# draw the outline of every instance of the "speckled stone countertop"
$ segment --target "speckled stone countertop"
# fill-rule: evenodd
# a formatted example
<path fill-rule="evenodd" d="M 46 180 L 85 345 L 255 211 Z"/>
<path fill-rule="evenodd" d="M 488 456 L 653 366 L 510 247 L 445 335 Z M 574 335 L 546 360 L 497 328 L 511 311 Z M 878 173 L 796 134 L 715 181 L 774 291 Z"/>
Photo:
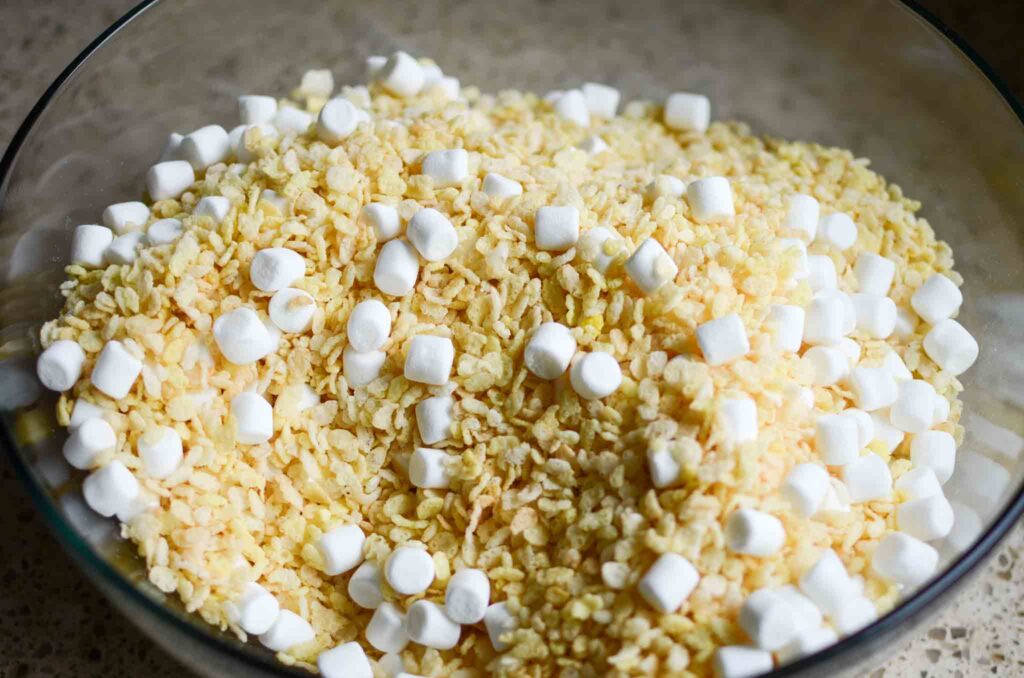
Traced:
<path fill-rule="evenodd" d="M 188 675 L 188 671 L 154 645 L 121 616 L 75 570 L 39 518 L 9 468 L 0 461 L 0 678 L 35 676 L 89 678 L 113 676 L 144 676 L 155 678 Z M 1016 567 L 1024 552 L 1024 526 L 1017 527 L 982 573 L 972 581 L 922 635 L 901 648 L 887 663 L 872 673 L 871 678 L 896 676 L 955 677 L 990 675 L 1024 675 L 1024 567 Z M 20 122 L 48 84 L 83 46 L 133 4 L 136 0 L 91 0 L 87 3 L 70 0 L 6 0 L 0 4 L 0 79 L 5 89 L 0 101 L 0 145 L 5 147 Z M 1024 15 L 1024 6 L 1017 0 L 986 1 L 984 13 L 967 0 L 931 0 L 923 3 L 960 33 L 980 51 L 1018 94 L 1024 94 L 1024 72 L 1016 46 Z"/>

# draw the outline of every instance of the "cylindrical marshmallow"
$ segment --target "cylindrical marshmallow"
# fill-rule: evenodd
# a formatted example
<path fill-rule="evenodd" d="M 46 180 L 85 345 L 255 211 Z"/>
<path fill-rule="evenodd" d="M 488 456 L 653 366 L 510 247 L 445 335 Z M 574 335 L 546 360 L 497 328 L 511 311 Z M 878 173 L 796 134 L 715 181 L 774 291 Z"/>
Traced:
<path fill-rule="evenodd" d="M 179 239 L 184 232 L 184 228 L 181 220 L 173 218 L 166 218 L 153 222 L 148 228 L 146 232 L 146 239 L 151 246 L 160 246 L 173 243 Z"/>
<path fill-rule="evenodd" d="M 778 650 L 785 645 L 795 636 L 796 630 L 792 613 L 786 601 L 773 590 L 762 588 L 751 593 L 740 608 L 738 620 L 741 627 L 759 648 L 770 651 Z"/>
<path fill-rule="evenodd" d="M 487 173 L 484 179 L 482 186 L 482 191 L 491 197 L 500 199 L 519 196 L 522 195 L 523 189 L 520 183 L 496 173 Z"/>
<path fill-rule="evenodd" d="M 483 619 L 489 604 L 490 590 L 490 585 L 488 577 L 481 569 L 464 568 L 455 573 L 449 580 L 445 594 L 445 609 L 450 619 L 461 624 L 474 624 L 479 622 Z"/>
<path fill-rule="evenodd" d="M 289 286 L 305 275 L 306 263 L 302 255 L 292 250 L 281 247 L 263 249 L 257 252 L 250 263 L 250 279 L 253 285 L 258 289 L 265 292 L 276 292 Z"/>
<path fill-rule="evenodd" d="M 652 202 L 659 197 L 679 198 L 685 195 L 686 185 L 684 181 L 672 175 L 666 174 L 660 174 L 644 188 L 645 198 Z"/>
<path fill-rule="evenodd" d="M 907 367 L 903 360 L 897 352 L 889 348 L 882 360 L 881 366 L 889 371 L 890 373 L 897 382 L 912 379 L 913 375 Z"/>
<path fill-rule="evenodd" d="M 856 225 L 848 214 L 838 212 L 822 217 L 820 221 L 815 241 L 826 243 L 842 251 L 854 246 L 858 236 L 858 230 Z"/>
<path fill-rule="evenodd" d="M 937 322 L 925 337 L 922 345 L 927 355 L 943 370 L 957 377 L 971 367 L 978 357 L 979 351 L 978 343 L 970 333 L 957 321 L 950 319 L 945 319 Z"/>
<path fill-rule="evenodd" d="M 928 496 L 910 500 L 900 504 L 897 510 L 897 526 L 900 531 L 923 541 L 930 541 L 943 538 L 951 531 L 954 521 L 954 513 L 950 503 L 941 492 Z"/>
<path fill-rule="evenodd" d="M 669 95 L 665 101 L 663 118 L 665 126 L 673 130 L 692 131 L 702 134 L 707 130 L 710 122 L 710 100 L 703 95 L 681 92 L 677 92 Z"/>
<path fill-rule="evenodd" d="M 183 458 L 182 439 L 175 429 L 165 426 L 157 426 L 143 433 L 137 440 L 136 447 L 139 456 L 143 464 L 143 469 L 147 476 L 157 479 L 162 479 L 171 475 L 179 466 Z"/>
<path fill-rule="evenodd" d="M 773 668 L 772 654 L 768 651 L 746 646 L 719 646 L 715 652 L 714 657 L 714 670 L 716 678 L 748 678 L 771 672 Z"/>
<path fill-rule="evenodd" d="M 330 145 L 336 145 L 348 137 L 356 130 L 360 118 L 358 110 L 354 104 L 347 99 L 339 97 L 329 100 L 320 110 L 317 121 L 317 134 L 319 139 Z"/>
<path fill-rule="evenodd" d="M 415 412 L 417 426 L 422 442 L 429 445 L 442 441 L 449 437 L 453 420 L 452 415 L 453 399 L 449 396 L 438 396 L 425 399 L 416 405 Z"/>
<path fill-rule="evenodd" d="M 281 610 L 271 627 L 264 633 L 259 635 L 259 641 L 266 647 L 275 652 L 283 652 L 302 644 L 307 643 L 315 639 L 315 633 L 311 625 L 304 619 L 290 610 Z"/>
<path fill-rule="evenodd" d="M 786 215 L 783 220 L 782 225 L 783 230 L 789 232 L 795 232 L 803 239 L 809 242 L 814 240 L 817 231 L 820 209 L 818 201 L 811 196 L 804 194 L 795 194 L 790 200 Z"/>
<path fill-rule="evenodd" d="M 105 265 L 105 252 L 114 239 L 114 233 L 108 227 L 92 224 L 84 224 L 76 227 L 73 233 L 70 257 L 71 263 L 88 268 L 96 268 Z"/>
<path fill-rule="evenodd" d="M 245 391 L 234 397 L 231 402 L 231 413 L 236 423 L 236 441 L 242 444 L 255 445 L 267 442 L 273 436 L 273 408 L 261 394 L 249 391 Z"/>
<path fill-rule="evenodd" d="M 798 306 L 788 305 L 772 305 L 769 310 L 768 321 L 774 324 L 774 345 L 777 350 L 785 352 L 798 352 L 802 342 L 805 315 L 804 309 Z"/>
<path fill-rule="evenodd" d="M 406 618 L 406 626 L 409 637 L 415 643 L 438 650 L 449 650 L 457 645 L 461 632 L 461 626 L 448 617 L 443 607 L 427 600 L 418 600 L 409 607 Z"/>
<path fill-rule="evenodd" d="M 902 494 L 905 501 L 929 497 L 942 492 L 941 484 L 933 470 L 926 466 L 917 466 L 902 475 L 895 483 L 895 488 Z"/>
<path fill-rule="evenodd" d="M 361 302 L 355 306 L 347 321 L 347 334 L 350 345 L 357 351 L 362 352 L 374 351 L 379 349 L 386 343 L 391 331 L 391 316 L 389 311 L 383 303 L 374 299 Z"/>
<path fill-rule="evenodd" d="M 76 399 L 73 407 L 71 413 L 68 427 L 69 431 L 73 431 L 82 426 L 86 421 L 96 418 L 102 418 L 104 414 L 107 410 L 88 401 L 81 397 Z"/>
<path fill-rule="evenodd" d="M 269 302 L 268 311 L 271 322 L 283 332 L 296 333 L 304 332 L 309 329 L 317 309 L 315 299 L 305 291 L 293 288 L 285 288 L 275 293 Z"/>
<path fill-rule="evenodd" d="M 401 222 L 398 212 L 394 206 L 381 203 L 371 203 L 364 206 L 360 212 L 360 222 L 372 228 L 375 234 L 377 242 L 385 242 L 398 236 L 401 232 Z"/>
<path fill-rule="evenodd" d="M 874 437 L 874 423 L 870 415 L 865 411 L 854 408 L 849 408 L 839 413 L 843 416 L 853 419 L 857 426 L 858 442 L 859 449 L 862 449 L 870 443 Z"/>
<path fill-rule="evenodd" d="M 845 636 L 852 634 L 873 622 L 877 617 L 877 611 L 873 603 L 864 596 L 855 596 L 849 600 L 831 616 L 832 623 L 838 633 Z"/>
<path fill-rule="evenodd" d="M 668 449 L 664 447 L 652 447 L 647 450 L 648 469 L 652 484 L 655 488 L 662 489 L 676 484 L 680 478 L 681 467 L 679 463 Z"/>
<path fill-rule="evenodd" d="M 794 629 L 799 634 L 819 627 L 822 622 L 822 614 L 814 602 L 800 592 L 796 586 L 786 585 L 773 590 L 775 594 L 781 598 L 788 607 L 792 616 Z"/>
<path fill-rule="evenodd" d="M 848 599 L 856 595 L 855 588 L 841 560 L 833 550 L 829 549 L 822 552 L 818 560 L 799 578 L 799 588 L 807 596 L 826 614 L 831 615 L 838 611 Z"/>
<path fill-rule="evenodd" d="M 230 150 L 230 144 L 226 130 L 218 125 L 209 125 L 198 129 L 183 138 L 178 150 L 179 156 L 190 163 L 195 170 L 202 170 L 227 158 Z"/>
<path fill-rule="evenodd" d="M 376 609 L 384 600 L 381 588 L 382 574 L 379 566 L 371 562 L 367 561 L 361 564 L 350 577 L 347 587 L 349 597 L 359 606 L 368 609 Z"/>
<path fill-rule="evenodd" d="M 142 370 L 142 362 L 129 352 L 121 342 L 111 339 L 104 347 L 94 365 L 90 378 L 92 383 L 98 390 L 112 398 L 117 399 L 125 398 Z"/>
<path fill-rule="evenodd" d="M 618 89 L 604 84 L 588 82 L 582 85 L 581 90 L 584 96 L 588 111 L 594 115 L 605 118 L 615 118 L 620 98 L 620 93 Z"/>
<path fill-rule="evenodd" d="M 572 89 L 565 92 L 555 100 L 554 105 L 555 113 L 560 117 L 575 123 L 583 127 L 588 127 L 590 124 L 590 117 L 584 94 L 580 90 Z"/>
<path fill-rule="evenodd" d="M 239 119 L 242 124 L 251 125 L 271 122 L 277 110 L 277 100 L 271 96 L 255 95 L 243 95 L 238 98 Z"/>
<path fill-rule="evenodd" d="M 621 248 L 621 238 L 611 230 L 603 227 L 596 227 L 582 234 L 580 242 L 580 251 L 589 262 L 604 275 Z"/>
<path fill-rule="evenodd" d="M 278 109 L 270 123 L 282 134 L 300 135 L 305 133 L 314 121 L 314 117 L 310 113 L 292 106 L 283 106 Z"/>
<path fill-rule="evenodd" d="M 849 373 L 849 362 L 845 354 L 836 346 L 812 346 L 803 355 L 803 360 L 810 365 L 812 372 L 812 384 L 819 386 L 830 386 L 838 382 Z"/>
<path fill-rule="evenodd" d="M 652 607 L 665 614 L 675 613 L 692 592 L 700 579 L 698 571 L 687 559 L 677 553 L 663 553 L 643 575 L 638 584 L 638 592 Z"/>
<path fill-rule="evenodd" d="M 595 351 L 584 355 L 574 362 L 570 370 L 570 382 L 575 392 L 586 400 L 600 399 L 610 395 L 617 390 L 622 381 L 622 373 L 619 364 L 611 354 L 600 351 Z"/>
<path fill-rule="evenodd" d="M 422 164 L 422 174 L 430 177 L 436 187 L 450 186 L 459 184 L 468 174 L 468 153 L 463 149 L 449 149 L 429 152 L 424 157 Z"/>
<path fill-rule="evenodd" d="M 130 265 L 137 259 L 138 251 L 138 246 L 146 244 L 146 237 L 144 233 L 140 232 L 131 232 L 115 237 L 104 253 L 104 259 L 107 263 L 117 265 Z"/>
<path fill-rule="evenodd" d="M 233 601 L 225 602 L 224 607 L 230 621 L 236 624 L 244 631 L 249 634 L 258 635 L 265 633 L 272 627 L 280 612 L 279 604 L 275 597 L 260 585 L 254 582 L 249 582 L 240 596 Z"/>
<path fill-rule="evenodd" d="M 889 497 L 892 492 L 892 479 L 889 467 L 885 460 L 873 453 L 869 453 L 855 459 L 843 467 L 843 480 L 847 487 L 851 503 L 860 503 Z"/>
<path fill-rule="evenodd" d="M 952 475 L 954 470 L 956 451 L 956 444 L 952 435 L 944 431 L 925 431 L 914 436 L 910 445 L 910 456 L 912 463 L 916 466 L 929 468 L 933 470 L 939 482 L 944 484 Z"/>
<path fill-rule="evenodd" d="M 409 637 L 406 631 L 405 616 L 396 604 L 389 602 L 383 602 L 376 609 L 366 627 L 365 634 L 368 642 L 376 649 L 382 652 L 401 652 L 409 642 Z"/>
<path fill-rule="evenodd" d="M 115 234 L 122 235 L 130 231 L 141 229 L 149 219 L 150 213 L 149 207 L 144 203 L 136 201 L 112 204 L 105 208 L 102 214 L 102 220 L 104 225 L 112 230 Z"/>
<path fill-rule="evenodd" d="M 894 532 L 883 537 L 876 548 L 872 557 L 872 570 L 882 578 L 907 587 L 916 586 L 925 582 L 934 572 L 938 563 L 938 552 L 931 546 L 909 535 L 899 532 Z"/>
<path fill-rule="evenodd" d="M 192 165 L 184 160 L 169 160 L 157 164 L 151 167 L 147 173 L 146 178 L 147 191 L 154 201 L 180 197 L 196 179 Z"/>
<path fill-rule="evenodd" d="M 389 556 L 384 565 L 384 577 L 388 584 L 398 593 L 404 595 L 415 595 L 428 589 L 435 576 L 435 569 L 433 560 L 428 552 L 421 548 L 403 546 L 395 549 Z"/>
<path fill-rule="evenodd" d="M 889 411 L 883 409 L 870 413 L 874 429 L 874 435 L 871 442 L 880 443 L 884 451 L 888 453 L 896 449 L 902 442 L 905 436 L 903 432 L 891 425 L 889 418 Z"/>
<path fill-rule="evenodd" d="M 696 329 L 696 337 L 698 345 L 707 363 L 713 366 L 724 364 L 747 354 L 751 350 L 744 323 L 737 314 L 730 314 L 720 318 L 698 325 Z"/>
<path fill-rule="evenodd" d="M 330 576 L 335 576 L 351 570 L 361 563 L 363 559 L 363 546 L 365 542 L 365 535 L 360 527 L 354 524 L 348 524 L 335 527 L 322 534 L 317 543 L 317 547 L 324 561 L 323 571 Z"/>
<path fill-rule="evenodd" d="M 541 250 L 550 251 L 563 251 L 575 245 L 579 238 L 579 225 L 580 217 L 578 209 L 573 206 L 543 206 L 536 211 L 534 233 L 536 246 Z"/>
<path fill-rule="evenodd" d="M 508 604 L 503 602 L 490 605 L 485 613 L 484 622 L 492 647 L 499 652 L 504 651 L 508 646 L 507 637 L 502 641 L 502 637 L 514 631 L 518 625 L 518 620 L 508 612 Z"/>
<path fill-rule="evenodd" d="M 407 232 L 408 239 L 425 260 L 435 262 L 444 260 L 454 252 L 458 244 L 458 237 L 454 227 L 451 222 L 444 214 L 433 208 L 426 208 L 418 211 L 409 221 Z"/>
<path fill-rule="evenodd" d="M 448 487 L 451 479 L 448 470 L 448 466 L 453 460 L 452 456 L 442 451 L 425 447 L 417 447 L 410 457 L 408 469 L 410 481 L 415 487 L 426 489 L 444 489 Z"/>
<path fill-rule="evenodd" d="M 111 517 L 128 506 L 139 493 L 139 483 L 132 473 L 119 460 L 115 460 L 89 474 L 83 482 L 82 491 L 86 503 L 97 513 L 105 517 Z"/>
<path fill-rule="evenodd" d="M 785 542 L 786 536 L 784 528 L 780 520 L 773 515 L 752 509 L 740 509 L 731 514 L 726 524 L 724 534 L 727 547 L 734 552 L 756 556 L 767 556 L 776 553 Z"/>
<path fill-rule="evenodd" d="M 933 325 L 956 314 L 963 300 L 962 293 L 955 283 L 943 274 L 935 273 L 928 278 L 913 294 L 910 301 L 912 309 L 926 322 Z"/>
<path fill-rule="evenodd" d="M 895 327 L 897 312 L 895 304 L 890 298 L 878 295 L 858 293 L 851 296 L 856 314 L 856 329 L 872 339 L 884 339 L 891 335 Z"/>
<path fill-rule="evenodd" d="M 805 310 L 805 318 L 803 342 L 814 345 L 837 345 L 845 334 L 847 310 L 841 298 L 836 295 L 820 295 L 813 298 Z"/>
<path fill-rule="evenodd" d="M 693 218 L 700 222 L 713 222 L 732 217 L 735 215 L 732 192 L 729 181 L 724 177 L 717 176 L 696 180 L 689 184 L 687 188 L 687 198 Z"/>
<path fill-rule="evenodd" d="M 627 274 L 645 294 L 649 294 L 654 292 L 666 283 L 672 281 L 679 271 L 678 267 L 659 242 L 652 238 L 647 238 L 625 262 L 625 269 Z"/>
<path fill-rule="evenodd" d="M 983 528 L 980 516 L 971 508 L 958 502 L 951 502 L 954 515 L 954 524 L 944 542 L 956 551 L 964 551 L 971 546 L 981 533 Z"/>
<path fill-rule="evenodd" d="M 936 394 L 934 388 L 929 382 L 921 380 L 908 380 L 898 383 L 898 395 L 890 410 L 890 422 L 897 428 L 908 433 L 921 433 L 931 428 L 934 416 Z"/>
<path fill-rule="evenodd" d="M 564 373 L 576 351 L 577 344 L 569 329 L 565 326 L 556 322 L 544 322 L 534 332 L 524 351 L 524 362 L 529 371 L 540 379 L 547 380 L 555 380 Z"/>
<path fill-rule="evenodd" d="M 895 275 L 895 263 L 891 260 L 873 253 L 863 252 L 858 255 L 854 268 L 854 275 L 857 281 L 858 290 L 860 293 L 885 296 L 889 291 Z"/>
<path fill-rule="evenodd" d="M 829 476 L 825 468 L 817 464 L 809 463 L 795 465 L 786 476 L 781 491 L 782 496 L 790 503 L 796 513 L 805 518 L 809 518 L 821 507 L 829 487 Z"/>
<path fill-rule="evenodd" d="M 776 653 L 780 663 L 784 665 L 796 661 L 801 658 L 818 652 L 836 643 L 838 638 L 835 632 L 828 628 L 821 627 L 805 631 L 799 634 L 785 646 Z"/>
<path fill-rule="evenodd" d="M 36 364 L 36 373 L 43 386 L 50 390 L 59 392 L 71 389 L 80 377 L 86 356 L 84 351 L 77 342 L 69 340 L 59 340 L 54 342 L 41 353 Z"/>
<path fill-rule="evenodd" d="M 803 240 L 796 238 L 781 238 L 778 241 L 782 255 L 787 258 L 791 257 L 794 258 L 796 263 L 791 276 L 793 280 L 802 280 L 808 278 L 810 274 L 807 253 L 807 245 Z M 789 254 L 792 249 L 793 254 Z"/>
<path fill-rule="evenodd" d="M 346 346 L 343 352 L 343 374 L 349 385 L 355 387 L 362 387 L 377 379 L 388 356 L 382 351 L 357 352 L 352 346 Z"/>
<path fill-rule="evenodd" d="M 321 676 L 325 678 L 373 678 L 374 674 L 372 665 L 361 645 L 355 641 L 350 641 L 328 650 L 321 652 L 317 658 L 317 667 Z M 369 626 L 366 632 L 369 636 Z"/>
<path fill-rule="evenodd" d="M 375 74 L 375 78 L 392 94 L 399 97 L 410 97 L 419 93 L 423 86 L 425 79 L 423 69 L 416 59 L 404 52 L 398 51 L 391 55 Z"/>
<path fill-rule="evenodd" d="M 450 338 L 423 334 L 417 334 L 410 342 L 404 365 L 404 376 L 409 381 L 439 386 L 447 384 L 454 360 L 455 351 L 454 346 Z"/>
<path fill-rule="evenodd" d="M 374 272 L 374 283 L 381 292 L 393 296 L 405 296 L 411 293 L 415 285 L 419 270 L 419 261 L 417 250 L 407 241 L 403 239 L 395 239 L 385 243 L 378 254 Z"/>
<path fill-rule="evenodd" d="M 222 315 L 216 319 L 213 325 L 213 334 L 219 350 L 229 362 L 238 365 L 247 365 L 264 357 L 271 347 L 271 337 L 265 324 L 252 309 L 242 307 Z"/>
<path fill-rule="evenodd" d="M 843 466 L 851 463 L 856 459 L 861 448 L 859 441 L 859 434 L 857 422 L 852 418 L 837 414 L 827 414 L 818 418 L 815 425 L 816 429 L 815 442 L 819 453 L 825 463 L 831 466 Z"/>
<path fill-rule="evenodd" d="M 855 367 L 850 372 L 848 379 L 848 384 L 858 408 L 870 412 L 891 406 L 896 400 L 898 396 L 897 384 L 891 373 L 885 368 L 861 367 Z"/>
<path fill-rule="evenodd" d="M 112 427 L 104 419 L 97 417 L 86 421 L 73 431 L 63 446 L 63 456 L 71 466 L 77 469 L 86 470 L 95 466 L 97 458 L 105 452 L 113 450 L 117 443 L 117 437 Z"/>
<path fill-rule="evenodd" d="M 756 440 L 758 432 L 758 424 L 756 403 L 751 398 L 733 398 L 722 401 L 718 414 L 718 418 L 725 439 L 732 444 L 740 444 Z"/>
<path fill-rule="evenodd" d="M 838 280 L 834 262 L 831 257 L 824 255 L 812 255 L 807 257 L 807 276 L 808 282 L 813 292 L 836 289 Z"/>

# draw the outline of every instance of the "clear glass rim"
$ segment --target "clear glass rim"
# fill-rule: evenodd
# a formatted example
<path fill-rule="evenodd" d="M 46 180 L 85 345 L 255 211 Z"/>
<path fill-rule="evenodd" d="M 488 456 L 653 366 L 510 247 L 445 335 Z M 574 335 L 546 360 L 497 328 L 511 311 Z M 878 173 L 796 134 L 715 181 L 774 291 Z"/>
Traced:
<path fill-rule="evenodd" d="M 6 423 L 0 420 L 0 443 L 30 499 L 62 546 L 71 551 L 104 583 L 150 614 L 212 650 L 224 654 L 248 667 L 284 676 L 309 676 L 308 672 L 281 664 L 271 657 L 239 642 L 232 642 L 217 637 L 192 615 L 181 614 L 157 602 L 138 588 L 95 551 L 60 513 L 23 459 Z M 967 575 L 983 563 L 1024 512 L 1024 488 L 1023 484 L 1017 490 L 1003 512 L 990 524 L 972 548 L 951 562 L 944 571 L 893 610 L 870 625 L 819 652 L 777 669 L 768 675 L 782 677 L 808 672 L 864 645 L 873 645 L 891 635 L 954 588 Z M 50 102 L 92 54 L 140 15 L 162 0 L 143 0 L 106 29 L 77 55 L 44 92 L 14 134 L 0 162 L 0 208 L 5 200 L 11 170 L 29 133 Z M 937 17 L 914 0 L 890 0 L 896 7 L 913 13 L 926 24 L 925 29 L 935 30 L 970 60 L 1024 126 L 1024 109 L 1004 81 L 970 44 Z"/>

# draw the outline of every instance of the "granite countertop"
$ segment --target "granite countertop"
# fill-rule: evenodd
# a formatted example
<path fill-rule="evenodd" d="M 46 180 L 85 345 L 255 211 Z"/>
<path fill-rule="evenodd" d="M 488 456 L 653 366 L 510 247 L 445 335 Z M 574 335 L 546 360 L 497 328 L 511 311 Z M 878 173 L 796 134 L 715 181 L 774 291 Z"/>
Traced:
<path fill-rule="evenodd" d="M 7 465 L 0 462 L 0 660 L 0 678 L 36 676 L 90 678 L 113 676 L 145 676 L 156 678 L 187 675 L 187 670 L 165 654 L 115 611 L 72 566 L 39 517 Z M 912 640 L 872 676 L 938 676 L 1024 675 L 1024 568 L 1016 567 L 1024 551 L 1024 526 L 1017 526 L 987 566 L 919 637 Z M 0 82 L 4 82 L 4 96 L 0 98 L 0 146 L 5 146 L 24 117 L 48 84 L 83 46 L 133 4 L 136 0 L 91 0 L 87 4 L 70 0 L 7 0 L 0 8 Z M 959 32 L 1003 75 L 1011 89 L 1024 96 L 1024 72 L 1016 46 L 1024 9 L 1018 0 L 998 0 L 986 3 L 984 13 L 968 0 L 929 0 L 922 3 Z"/>

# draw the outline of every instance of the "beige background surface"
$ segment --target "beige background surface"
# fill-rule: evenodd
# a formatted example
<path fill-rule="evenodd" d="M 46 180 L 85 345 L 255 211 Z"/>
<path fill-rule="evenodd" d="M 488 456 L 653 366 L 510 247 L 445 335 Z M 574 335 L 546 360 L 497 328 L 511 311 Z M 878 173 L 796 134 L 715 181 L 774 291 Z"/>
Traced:
<path fill-rule="evenodd" d="M 0 678 L 33 676 L 91 678 L 103 676 L 145 676 L 156 678 L 187 675 L 187 671 L 152 644 L 126 621 L 75 571 L 32 508 L 9 468 L 0 462 Z M 1024 549 L 1024 528 L 1018 526 L 985 569 L 927 629 L 872 674 L 872 678 L 884 676 L 957 677 L 990 675 L 1013 676 L 1024 674 L 1024 569 L 1016 567 Z M 32 105 L 68 61 L 98 33 L 133 4 L 135 0 L 1 0 L 0 7 L 0 146 L 5 146 Z M 1017 47 L 1024 16 L 1024 4 L 1017 0 L 975 3 L 968 0 L 931 0 L 923 3 L 959 32 L 999 71 L 1019 96 L 1024 94 L 1024 67 Z"/>

